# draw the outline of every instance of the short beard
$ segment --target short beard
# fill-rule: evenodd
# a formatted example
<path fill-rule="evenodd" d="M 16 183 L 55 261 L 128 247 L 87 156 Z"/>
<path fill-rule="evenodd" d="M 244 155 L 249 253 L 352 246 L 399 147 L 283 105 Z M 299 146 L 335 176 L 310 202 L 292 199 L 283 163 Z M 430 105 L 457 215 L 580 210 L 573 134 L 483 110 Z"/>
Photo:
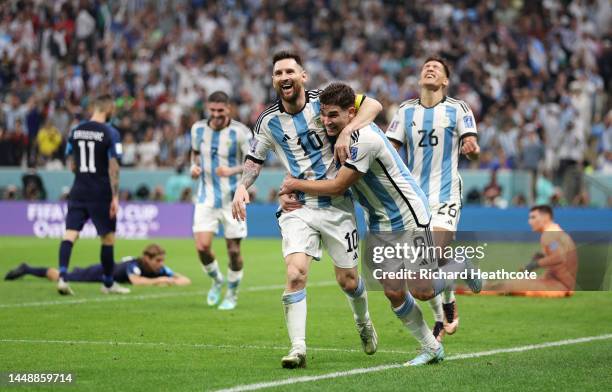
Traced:
<path fill-rule="evenodd" d="M 277 92 L 281 98 L 281 100 L 282 100 L 290 104 L 295 104 L 303 90 L 303 86 L 298 88 L 294 83 L 294 93 L 290 96 L 287 98 L 283 97 L 282 92 L 282 88 L 280 88 Z"/>

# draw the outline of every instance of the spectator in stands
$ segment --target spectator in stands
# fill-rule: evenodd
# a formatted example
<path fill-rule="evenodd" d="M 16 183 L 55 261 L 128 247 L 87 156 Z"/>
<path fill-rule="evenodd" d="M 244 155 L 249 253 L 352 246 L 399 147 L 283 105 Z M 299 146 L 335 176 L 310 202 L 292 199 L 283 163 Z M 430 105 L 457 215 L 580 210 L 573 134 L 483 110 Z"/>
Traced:
<path fill-rule="evenodd" d="M 497 170 L 492 170 L 491 173 L 490 181 L 483 190 L 484 204 L 488 206 L 493 206 L 501 208 L 505 208 L 507 206 L 507 202 L 502 198 L 502 186 L 499 185 L 497 181 Z"/>
<path fill-rule="evenodd" d="M 121 165 L 125 167 L 132 167 L 136 165 L 137 159 L 137 146 L 134 140 L 133 132 L 127 132 L 124 137 L 122 143 L 123 153 L 121 159 Z"/>
<path fill-rule="evenodd" d="M 107 92 L 114 96 L 120 109 L 114 122 L 123 133 L 132 132 L 135 140 L 142 143 L 149 128 L 162 129 L 165 122 L 171 124 L 175 158 L 160 163 L 173 166 L 184 161 L 186 127 L 182 126 L 184 116 L 201 118 L 202 98 L 209 91 L 221 89 L 234 96 L 239 119 L 250 126 L 274 96 L 270 78 L 264 76 L 269 67 L 267 54 L 285 46 L 304 53 L 310 73 L 310 84 L 318 87 L 334 79 L 351 80 L 357 89 L 374 96 L 394 113 L 393 104 L 418 96 L 415 74 L 426 56 L 435 51 L 449 59 L 453 69 L 452 90 L 447 94 L 465 99 L 473 109 L 481 125 L 483 156 L 490 150 L 494 167 L 524 167 L 521 132 L 531 123 L 542 127 L 540 138 L 546 155 L 540 163 L 545 170 L 568 169 L 567 160 L 575 159 L 559 149 L 559 131 L 572 127 L 584 136 L 582 143 L 573 146 L 582 161 L 591 129 L 610 108 L 612 74 L 609 39 L 612 23 L 608 1 L 476 2 L 391 2 L 376 0 L 352 3 L 346 0 L 327 2 L 322 9 L 318 1 L 284 2 L 245 1 L 224 8 L 216 2 L 163 1 L 147 0 L 115 2 L 59 1 L 4 0 L 0 6 L 0 86 L 0 127 L 11 134 L 19 117 L 32 144 L 36 127 L 30 100 L 35 92 L 40 110 L 64 136 L 85 114 L 90 97 Z M 152 157 L 160 153 L 158 135 L 152 135 L 158 151 L 150 145 L 141 166 L 152 168 L 158 165 Z M 597 159 L 590 158 L 595 170 L 609 170 L 610 155 L 600 147 Z M 391 119 L 387 114 L 378 119 L 380 126 Z M 10 165 L 22 164 L 11 157 Z"/>
<path fill-rule="evenodd" d="M 13 165 L 20 166 L 22 165 L 26 157 L 29 143 L 28 138 L 23 126 L 23 121 L 19 118 L 15 120 L 13 132 L 10 133 L 10 138 L 12 142 L 12 159 Z"/>
<path fill-rule="evenodd" d="M 38 174 L 34 165 L 30 165 L 27 172 L 22 176 L 22 187 L 23 199 L 31 201 L 38 200 L 46 200 L 47 194 L 43 181 L 39 174 Z"/>
<path fill-rule="evenodd" d="M 43 126 L 38 132 L 35 141 L 36 148 L 40 163 L 45 163 L 53 159 L 58 157 L 63 140 L 62 135 L 59 130 L 55 127 L 51 121 L 46 121 Z"/>
<path fill-rule="evenodd" d="M 137 165 L 139 168 L 148 169 L 153 169 L 157 168 L 160 148 L 159 144 L 154 138 L 154 127 L 149 127 L 145 133 L 144 140 L 139 143 L 136 148 L 138 158 Z"/>

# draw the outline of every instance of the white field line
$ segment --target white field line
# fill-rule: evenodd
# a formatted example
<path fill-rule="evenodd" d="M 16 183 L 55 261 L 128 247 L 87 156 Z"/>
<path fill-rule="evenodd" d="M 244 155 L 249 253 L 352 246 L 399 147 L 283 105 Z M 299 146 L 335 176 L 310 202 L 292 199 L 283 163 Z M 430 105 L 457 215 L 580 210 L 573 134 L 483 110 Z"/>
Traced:
<path fill-rule="evenodd" d="M 358 368 L 346 371 L 341 371 L 314 376 L 295 377 L 281 380 L 240 385 L 225 389 L 218 390 L 217 392 L 236 392 L 249 391 L 282 386 L 300 383 L 313 382 L 321 380 L 352 376 L 353 375 L 383 371 L 403 367 L 403 364 L 389 364 L 365 368 Z M 446 360 L 458 360 L 482 357 L 505 353 L 511 353 L 522 352 L 553 347 L 563 346 L 601 340 L 612 339 L 612 334 L 594 336 L 550 342 L 538 344 L 499 349 L 472 353 L 459 354 L 448 357 Z"/>
<path fill-rule="evenodd" d="M 197 291 L 188 291 L 170 292 L 153 294 L 131 295 L 114 295 L 94 297 L 88 298 L 46 301 L 19 303 L 0 304 L 0 309 L 11 308 L 38 307 L 41 306 L 67 305 L 90 303 L 98 303 L 124 301 L 147 300 L 166 298 L 204 295 L 208 291 L 202 290 Z M 283 289 L 286 285 L 269 285 L 265 286 L 256 286 L 241 288 L 240 292 L 253 292 L 279 290 Z M 310 282 L 307 287 L 322 287 L 333 286 L 338 284 L 334 281 Z"/>
<path fill-rule="evenodd" d="M 0 343 L 17 344 L 50 344 L 73 345 L 90 345 L 123 346 L 158 347 L 176 347 L 197 348 L 241 350 L 245 349 L 260 350 L 272 350 L 287 351 L 289 346 L 270 346 L 248 345 L 213 344 L 199 343 L 183 343 L 161 342 L 132 342 L 110 341 L 63 340 L 31 339 L 0 339 Z M 322 347 L 309 347 L 309 351 L 324 351 L 352 353 L 361 353 L 362 349 L 350 349 Z M 414 353 L 414 351 L 388 350 L 378 350 L 378 353 L 407 354 Z"/>

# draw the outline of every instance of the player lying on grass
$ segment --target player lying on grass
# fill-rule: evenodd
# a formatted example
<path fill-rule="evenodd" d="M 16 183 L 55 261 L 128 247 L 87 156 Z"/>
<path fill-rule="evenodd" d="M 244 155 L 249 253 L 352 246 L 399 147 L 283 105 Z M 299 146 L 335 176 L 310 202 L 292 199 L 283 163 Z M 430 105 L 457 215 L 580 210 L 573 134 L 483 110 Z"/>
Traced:
<path fill-rule="evenodd" d="M 190 279 L 178 273 L 173 272 L 170 268 L 165 265 L 165 250 L 156 244 L 149 244 L 143 251 L 141 257 L 125 257 L 114 267 L 114 280 L 121 283 L 130 283 L 134 285 L 146 285 L 166 286 L 175 285 L 182 286 L 191 284 Z M 55 281 L 59 279 L 60 275 L 58 269 L 43 267 L 33 267 L 24 262 L 6 274 L 5 280 L 16 280 L 26 275 L 30 275 Z M 75 268 L 67 274 L 70 281 L 77 282 L 103 282 L 103 268 L 99 263 L 83 268 Z"/>
<path fill-rule="evenodd" d="M 351 186 L 368 217 L 368 229 L 375 236 L 369 236 L 365 246 L 369 248 L 370 239 L 375 237 L 387 243 L 398 242 L 412 244 L 416 239 L 433 247 L 429 230 L 431 216 L 426 196 L 416 183 L 395 149 L 382 132 L 373 122 L 353 133 L 349 157 L 334 179 L 311 181 L 286 177 L 279 194 L 288 194 L 297 191 L 313 195 L 341 195 Z M 402 279 L 384 279 L 380 281 L 396 315 L 422 346 L 421 354 L 405 364 L 411 366 L 437 362 L 444 358 L 444 350 L 424 321 L 420 308 L 409 291 L 405 290 L 406 281 Z M 329 136 L 336 136 L 355 115 L 354 101 L 355 95 L 350 86 L 340 83 L 333 83 L 320 94 L 321 118 Z M 439 279 L 425 282 L 411 281 L 410 291 L 420 299 L 426 300 L 438 294 L 453 283 Z M 394 258 L 381 264 L 386 272 L 397 272 L 408 267 L 402 258 Z M 477 293 L 481 284 L 479 280 L 472 280 L 468 282 Z M 434 269 L 435 260 L 418 260 L 429 263 L 428 267 Z M 418 268 L 422 264 L 412 264 Z"/>
<path fill-rule="evenodd" d="M 531 208 L 529 214 L 528 222 L 534 232 L 541 233 L 540 243 L 541 247 L 541 252 L 536 253 L 530 263 L 521 270 L 533 271 L 537 269 L 545 269 L 543 276 L 534 280 L 512 281 L 499 282 L 486 285 L 486 290 L 502 295 L 530 296 L 539 297 L 560 297 L 571 296 L 575 287 L 578 264 L 578 257 L 575 243 L 572 239 L 553 219 L 553 209 L 546 205 L 539 205 Z"/>

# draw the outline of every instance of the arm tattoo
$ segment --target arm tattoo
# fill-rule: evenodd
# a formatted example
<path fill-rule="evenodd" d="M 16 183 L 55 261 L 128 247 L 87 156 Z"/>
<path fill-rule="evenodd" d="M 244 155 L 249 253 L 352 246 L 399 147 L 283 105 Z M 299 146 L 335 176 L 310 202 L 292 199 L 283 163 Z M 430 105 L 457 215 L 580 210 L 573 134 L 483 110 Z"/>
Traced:
<path fill-rule="evenodd" d="M 119 193 L 119 165 L 117 159 L 112 158 L 109 162 L 109 174 L 112 196 L 117 197 Z"/>
<path fill-rule="evenodd" d="M 244 163 L 243 166 L 241 184 L 243 185 L 248 189 L 255 181 L 259 175 L 260 171 L 261 171 L 262 165 L 247 159 Z"/>

